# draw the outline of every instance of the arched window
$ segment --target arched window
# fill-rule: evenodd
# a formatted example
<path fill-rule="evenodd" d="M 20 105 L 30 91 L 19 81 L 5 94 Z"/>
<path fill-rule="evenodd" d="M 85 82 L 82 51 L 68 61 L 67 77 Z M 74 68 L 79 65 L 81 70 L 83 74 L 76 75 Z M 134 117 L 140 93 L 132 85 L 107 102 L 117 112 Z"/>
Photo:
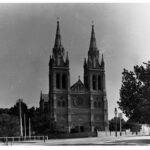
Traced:
<path fill-rule="evenodd" d="M 62 88 L 65 89 L 66 89 L 67 85 L 67 78 L 66 74 L 63 74 L 62 77 Z"/>
<path fill-rule="evenodd" d="M 101 107 L 101 103 L 99 101 L 98 103 L 98 107 L 100 108 Z"/>
<path fill-rule="evenodd" d="M 96 76 L 94 74 L 92 79 L 93 85 L 93 90 L 96 90 Z"/>
<path fill-rule="evenodd" d="M 60 89 L 60 74 L 58 72 L 56 75 L 56 88 L 59 89 Z"/>
<path fill-rule="evenodd" d="M 86 76 L 88 75 L 84 76 L 84 79 L 85 87 L 88 88 L 88 76 Z"/>
<path fill-rule="evenodd" d="M 101 76 L 99 74 L 98 79 L 98 89 L 101 90 Z"/>
<path fill-rule="evenodd" d="M 62 102 L 62 107 L 65 107 L 65 101 Z"/>
<path fill-rule="evenodd" d="M 62 106 L 61 105 L 60 101 L 58 101 L 57 104 L 58 107 Z"/>
<path fill-rule="evenodd" d="M 98 103 L 94 102 L 94 108 L 97 108 L 97 104 Z"/>

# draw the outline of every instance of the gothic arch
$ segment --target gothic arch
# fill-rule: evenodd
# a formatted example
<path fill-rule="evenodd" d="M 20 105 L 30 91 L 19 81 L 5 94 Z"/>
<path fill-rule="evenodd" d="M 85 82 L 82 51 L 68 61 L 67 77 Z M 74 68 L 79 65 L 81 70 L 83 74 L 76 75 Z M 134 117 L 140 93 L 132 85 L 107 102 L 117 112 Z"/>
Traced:
<path fill-rule="evenodd" d="M 94 90 L 96 90 L 96 75 L 93 75 L 92 80 L 93 91 Z"/>
<path fill-rule="evenodd" d="M 97 102 L 95 100 L 94 104 L 94 108 L 97 108 Z"/>
<path fill-rule="evenodd" d="M 62 102 L 62 107 L 65 107 L 65 101 Z"/>
<path fill-rule="evenodd" d="M 58 108 L 59 107 L 61 106 L 61 102 L 59 100 L 57 103 Z"/>
<path fill-rule="evenodd" d="M 57 73 L 56 76 L 56 88 L 59 89 L 60 89 L 60 73 Z"/>
<path fill-rule="evenodd" d="M 102 80 L 101 82 L 101 77 L 102 76 L 98 75 L 98 90 L 101 90 L 102 89 L 101 84 Z"/>
<path fill-rule="evenodd" d="M 99 101 L 98 103 L 98 107 L 100 108 L 101 107 L 101 103 Z"/>
<path fill-rule="evenodd" d="M 66 74 L 63 74 L 62 77 L 62 88 L 65 89 L 67 88 L 67 78 Z"/>

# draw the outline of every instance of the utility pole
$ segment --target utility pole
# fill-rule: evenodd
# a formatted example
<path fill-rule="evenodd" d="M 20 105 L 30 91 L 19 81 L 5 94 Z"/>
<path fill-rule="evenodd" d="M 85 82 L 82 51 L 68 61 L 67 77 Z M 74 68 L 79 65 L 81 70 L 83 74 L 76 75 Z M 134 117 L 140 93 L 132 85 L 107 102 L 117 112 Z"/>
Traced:
<path fill-rule="evenodd" d="M 117 138 L 117 109 L 116 107 L 114 111 L 115 115 L 115 121 L 116 119 L 115 128 L 115 135 Z"/>
<path fill-rule="evenodd" d="M 120 136 L 122 136 L 122 122 L 121 121 L 122 117 L 122 113 L 119 113 L 120 123 Z"/>
<path fill-rule="evenodd" d="M 30 117 L 29 120 L 29 137 L 31 137 L 31 126 Z"/>
<path fill-rule="evenodd" d="M 22 100 L 20 98 L 19 101 L 19 112 L 20 124 L 20 135 L 22 138 L 23 134 L 22 121 L 22 113 L 21 104 Z"/>
<path fill-rule="evenodd" d="M 25 134 L 24 135 L 26 139 L 26 115 L 24 113 L 24 132 Z"/>

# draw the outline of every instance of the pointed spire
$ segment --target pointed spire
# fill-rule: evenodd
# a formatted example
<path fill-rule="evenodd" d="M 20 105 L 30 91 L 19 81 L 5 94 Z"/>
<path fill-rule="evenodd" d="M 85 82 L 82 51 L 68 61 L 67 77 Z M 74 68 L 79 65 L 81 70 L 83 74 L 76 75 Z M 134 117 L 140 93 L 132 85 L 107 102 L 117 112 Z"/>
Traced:
<path fill-rule="evenodd" d="M 84 67 L 86 67 L 86 57 L 84 60 Z"/>
<path fill-rule="evenodd" d="M 68 56 L 68 52 L 67 50 L 66 59 L 67 60 L 69 60 Z"/>
<path fill-rule="evenodd" d="M 66 64 L 69 65 L 69 61 L 68 52 L 67 50 L 66 57 Z"/>
<path fill-rule="evenodd" d="M 51 54 L 50 56 L 49 65 L 51 62 Z"/>
<path fill-rule="evenodd" d="M 57 17 L 57 25 L 56 34 L 55 41 L 54 48 L 59 48 L 61 45 L 61 35 L 60 34 L 59 21 Z"/>
<path fill-rule="evenodd" d="M 80 80 L 80 74 L 78 77 L 78 80 Z"/>
<path fill-rule="evenodd" d="M 103 54 L 102 55 L 101 66 L 104 67 L 105 63 L 104 65 L 104 61 Z"/>
<path fill-rule="evenodd" d="M 95 36 L 94 27 L 93 20 L 92 23 L 92 27 L 91 36 L 90 43 L 89 50 L 95 50 L 96 48 L 96 40 Z"/>
<path fill-rule="evenodd" d="M 42 89 L 40 95 L 40 100 L 42 100 Z"/>

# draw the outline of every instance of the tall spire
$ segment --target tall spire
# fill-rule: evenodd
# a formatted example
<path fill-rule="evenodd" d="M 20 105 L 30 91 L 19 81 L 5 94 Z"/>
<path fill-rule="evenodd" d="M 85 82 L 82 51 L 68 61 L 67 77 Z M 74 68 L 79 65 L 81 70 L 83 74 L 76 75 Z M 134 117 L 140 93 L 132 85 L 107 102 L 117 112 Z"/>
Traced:
<path fill-rule="evenodd" d="M 66 57 L 66 64 L 69 65 L 69 61 L 68 52 L 67 50 Z"/>
<path fill-rule="evenodd" d="M 86 67 L 86 58 L 84 58 L 84 67 Z"/>
<path fill-rule="evenodd" d="M 57 17 L 57 25 L 56 34 L 55 41 L 54 48 L 59 48 L 61 45 L 61 35 L 60 34 L 59 21 Z"/>
<path fill-rule="evenodd" d="M 102 55 L 101 66 L 104 67 L 105 63 L 104 62 L 103 53 Z"/>
<path fill-rule="evenodd" d="M 91 38 L 90 43 L 89 50 L 96 50 L 96 40 L 95 36 L 94 27 L 93 21 L 92 20 L 92 25 Z"/>
<path fill-rule="evenodd" d="M 42 101 L 42 91 L 41 89 L 40 98 Z"/>

